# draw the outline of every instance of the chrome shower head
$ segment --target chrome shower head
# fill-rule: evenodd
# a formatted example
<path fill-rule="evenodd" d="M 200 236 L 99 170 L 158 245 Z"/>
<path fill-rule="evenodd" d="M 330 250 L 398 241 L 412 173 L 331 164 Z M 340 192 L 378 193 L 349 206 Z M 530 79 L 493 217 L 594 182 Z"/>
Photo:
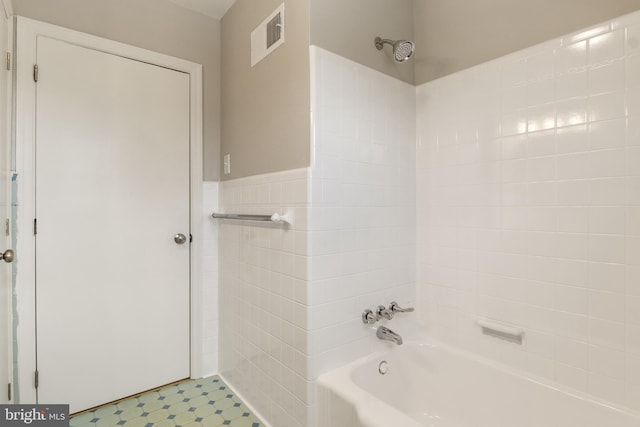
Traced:
<path fill-rule="evenodd" d="M 377 36 L 374 40 L 375 45 L 378 50 L 382 50 L 384 44 L 388 44 L 392 45 L 393 49 L 393 54 L 395 62 L 401 63 L 406 61 L 411 58 L 415 50 L 415 46 L 412 41 L 402 40 L 398 40 L 396 41 L 388 39 L 383 39 Z"/>

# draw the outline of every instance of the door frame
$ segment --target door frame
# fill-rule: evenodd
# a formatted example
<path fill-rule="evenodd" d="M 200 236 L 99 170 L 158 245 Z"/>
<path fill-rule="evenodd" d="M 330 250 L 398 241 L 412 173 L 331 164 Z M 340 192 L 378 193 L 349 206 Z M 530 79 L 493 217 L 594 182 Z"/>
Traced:
<path fill-rule="evenodd" d="M 33 67 L 36 63 L 36 42 L 40 35 L 96 50 L 190 74 L 190 233 L 194 236 L 190 253 L 190 372 L 192 378 L 202 377 L 202 342 L 203 338 L 201 265 L 202 245 L 200 238 L 202 226 L 203 126 L 202 65 L 84 33 L 18 16 L 15 25 L 16 31 L 16 102 L 15 107 L 16 145 L 16 171 L 18 175 L 18 216 L 16 257 L 18 268 L 16 284 L 18 323 L 17 340 L 19 344 L 17 351 L 19 393 L 14 401 L 21 403 L 35 403 L 37 397 L 34 383 L 36 366 L 35 247 L 35 239 L 32 222 L 35 217 L 35 124 L 36 114 L 35 93 L 36 84 L 33 78 Z"/>

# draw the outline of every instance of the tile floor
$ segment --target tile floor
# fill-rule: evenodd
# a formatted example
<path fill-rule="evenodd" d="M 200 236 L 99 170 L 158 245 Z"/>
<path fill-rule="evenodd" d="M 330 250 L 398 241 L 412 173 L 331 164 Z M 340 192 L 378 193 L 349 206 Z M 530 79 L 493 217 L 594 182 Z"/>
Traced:
<path fill-rule="evenodd" d="M 188 381 L 102 407 L 93 411 L 81 413 L 71 418 L 70 427 L 215 427 L 220 426 L 243 427 L 265 427 L 217 375 L 209 378 Z"/>

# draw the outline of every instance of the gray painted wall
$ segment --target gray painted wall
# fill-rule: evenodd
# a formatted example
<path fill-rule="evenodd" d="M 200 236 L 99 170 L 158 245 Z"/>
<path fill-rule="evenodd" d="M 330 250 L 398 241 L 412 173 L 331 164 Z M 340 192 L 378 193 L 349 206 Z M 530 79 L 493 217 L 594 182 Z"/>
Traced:
<path fill-rule="evenodd" d="M 250 65 L 250 32 L 280 4 L 283 0 L 237 0 L 221 21 L 222 44 L 222 134 L 221 157 L 228 153 L 231 157 L 231 174 L 220 176 L 223 180 L 271 172 L 307 167 L 310 163 L 310 102 L 309 45 L 313 44 L 410 83 L 414 83 L 414 68 L 412 63 L 397 64 L 392 59 L 390 46 L 381 53 L 374 48 L 373 39 L 378 35 L 384 38 L 411 39 L 413 35 L 413 0 L 285 0 L 286 43 L 252 69 Z"/>
<path fill-rule="evenodd" d="M 315 45 L 412 84 L 414 83 L 414 67 L 413 60 L 398 65 L 393 59 L 390 46 L 386 45 L 382 52 L 376 49 L 373 41 L 376 36 L 395 40 L 400 39 L 412 40 L 414 36 L 413 20 L 414 0 L 311 0 L 311 30 L 310 43 Z"/>
<path fill-rule="evenodd" d="M 220 21 L 186 9 L 164 0 L 29 0 L 12 0 L 15 14 L 65 27 L 199 63 L 203 65 L 204 105 L 204 180 L 218 180 L 219 176 L 220 116 L 220 67 L 219 63 Z"/>
<path fill-rule="evenodd" d="M 250 60 L 250 36 L 252 31 L 281 4 L 283 0 L 237 0 L 221 21 L 222 53 L 222 134 L 221 157 L 228 153 L 231 157 L 231 174 L 220 176 L 223 180 L 271 172 L 307 167 L 310 162 L 310 86 L 309 63 L 309 0 L 285 0 L 285 43 L 252 68 Z"/>
<path fill-rule="evenodd" d="M 417 85 L 557 37 L 601 22 L 640 9 L 640 0 L 543 0 L 525 1 L 503 0 L 415 0 L 414 23 L 417 48 L 415 60 L 415 81 Z"/>
<path fill-rule="evenodd" d="M 595 24 L 640 9 L 640 0 L 538 0 L 532 1 L 494 0 L 311 0 L 310 17 L 310 43 L 410 83 L 420 84 Z M 409 63 L 397 64 L 392 60 L 389 46 L 382 53 L 373 48 L 373 39 L 377 34 L 384 38 L 416 40 L 415 58 Z"/>

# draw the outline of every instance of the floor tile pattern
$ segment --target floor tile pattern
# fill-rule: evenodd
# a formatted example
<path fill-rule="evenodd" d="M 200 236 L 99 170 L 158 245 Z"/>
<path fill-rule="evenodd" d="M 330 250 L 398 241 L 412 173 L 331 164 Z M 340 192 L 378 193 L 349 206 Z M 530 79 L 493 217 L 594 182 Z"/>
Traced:
<path fill-rule="evenodd" d="M 71 418 L 70 427 L 215 427 L 219 426 L 242 427 L 265 427 L 258 419 L 218 376 L 188 381 L 105 406 L 92 411 L 81 413 Z"/>

